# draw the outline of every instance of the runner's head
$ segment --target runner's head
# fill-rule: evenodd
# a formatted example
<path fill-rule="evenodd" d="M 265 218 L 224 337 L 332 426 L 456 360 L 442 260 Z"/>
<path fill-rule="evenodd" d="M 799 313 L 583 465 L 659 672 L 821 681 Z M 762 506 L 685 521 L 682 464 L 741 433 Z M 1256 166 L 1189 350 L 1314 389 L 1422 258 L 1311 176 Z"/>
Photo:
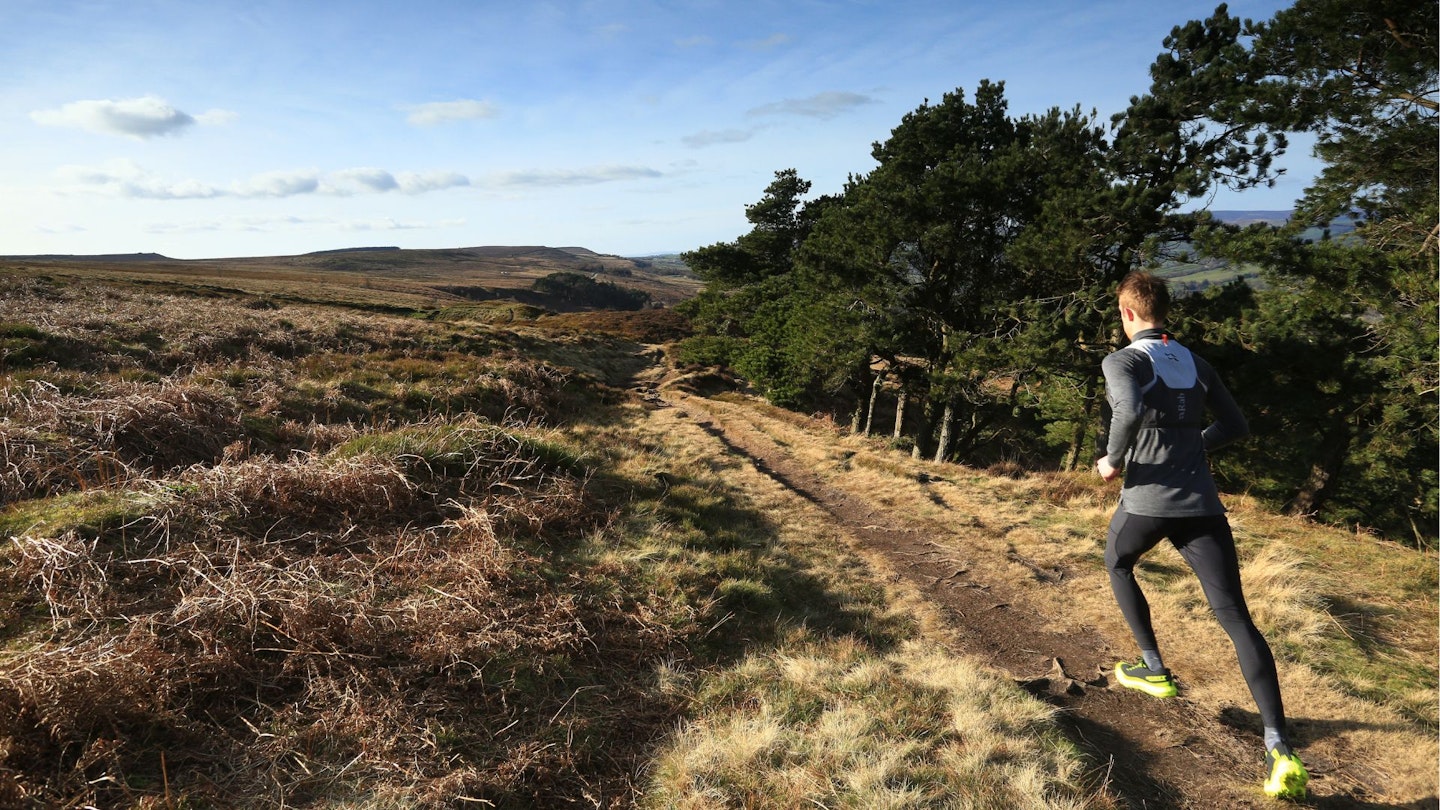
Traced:
<path fill-rule="evenodd" d="M 1138 320 L 1155 325 L 1163 324 L 1168 314 L 1170 299 L 1168 288 L 1165 281 L 1147 272 L 1137 271 L 1129 274 L 1122 280 L 1117 290 L 1118 303 L 1124 319 L 1124 310 L 1131 309 Z"/>

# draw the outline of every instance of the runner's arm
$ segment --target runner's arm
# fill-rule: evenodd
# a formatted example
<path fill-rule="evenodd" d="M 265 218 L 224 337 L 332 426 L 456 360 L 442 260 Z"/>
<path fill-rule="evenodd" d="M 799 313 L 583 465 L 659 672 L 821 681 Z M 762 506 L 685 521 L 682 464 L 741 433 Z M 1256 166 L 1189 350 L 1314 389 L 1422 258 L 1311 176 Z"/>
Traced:
<path fill-rule="evenodd" d="M 1205 449 L 1209 451 L 1222 447 L 1249 435 L 1248 422 L 1233 397 L 1212 367 L 1202 359 L 1197 357 L 1197 371 L 1206 387 L 1206 405 L 1216 420 L 1205 428 L 1202 435 Z"/>
<path fill-rule="evenodd" d="M 1105 381 L 1107 401 L 1111 410 L 1108 428 L 1108 438 L 1105 459 L 1114 470 L 1123 469 L 1126 457 L 1139 429 L 1142 412 L 1142 382 L 1148 382 L 1146 375 L 1154 373 L 1149 370 L 1148 362 L 1140 352 L 1120 351 L 1109 356 L 1102 362 L 1102 371 Z"/>

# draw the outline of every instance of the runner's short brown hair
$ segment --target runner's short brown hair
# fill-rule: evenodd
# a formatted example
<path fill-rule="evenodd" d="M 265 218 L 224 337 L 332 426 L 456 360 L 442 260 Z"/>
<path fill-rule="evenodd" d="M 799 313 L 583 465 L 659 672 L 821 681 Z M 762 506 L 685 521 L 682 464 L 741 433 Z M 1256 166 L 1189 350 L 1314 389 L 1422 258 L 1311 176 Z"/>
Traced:
<path fill-rule="evenodd" d="M 1168 315 L 1170 304 L 1170 296 L 1166 282 L 1153 274 L 1141 271 L 1136 271 L 1127 275 L 1121 282 L 1117 290 L 1117 296 L 1120 306 L 1132 309 L 1140 319 L 1154 323 L 1162 323 Z"/>

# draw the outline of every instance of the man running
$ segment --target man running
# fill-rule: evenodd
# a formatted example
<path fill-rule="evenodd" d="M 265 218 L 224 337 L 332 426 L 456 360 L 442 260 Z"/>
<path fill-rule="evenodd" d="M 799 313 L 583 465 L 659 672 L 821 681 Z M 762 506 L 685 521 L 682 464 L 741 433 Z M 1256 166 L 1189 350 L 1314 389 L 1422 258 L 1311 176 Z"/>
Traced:
<path fill-rule="evenodd" d="M 1162 539 L 1169 539 L 1200 580 L 1211 609 L 1230 638 L 1263 723 L 1267 774 L 1263 788 L 1270 797 L 1304 799 L 1308 773 L 1289 745 L 1275 662 L 1270 648 L 1253 623 L 1243 595 L 1234 538 L 1210 472 L 1206 452 L 1248 435 L 1247 421 L 1211 366 L 1179 344 L 1163 327 L 1171 303 L 1165 282 L 1149 273 L 1128 274 L 1116 291 L 1123 329 L 1131 345 L 1107 356 L 1102 365 L 1110 416 L 1102 428 L 1097 471 L 1107 482 L 1125 473 L 1120 501 L 1108 529 L 1105 560 L 1115 598 L 1141 650 L 1142 661 L 1116 664 L 1115 676 L 1122 685 L 1161 698 L 1177 695 L 1176 685 L 1160 654 L 1148 606 L 1133 570 L 1139 559 Z M 1207 425 L 1203 420 L 1207 407 L 1216 419 Z"/>

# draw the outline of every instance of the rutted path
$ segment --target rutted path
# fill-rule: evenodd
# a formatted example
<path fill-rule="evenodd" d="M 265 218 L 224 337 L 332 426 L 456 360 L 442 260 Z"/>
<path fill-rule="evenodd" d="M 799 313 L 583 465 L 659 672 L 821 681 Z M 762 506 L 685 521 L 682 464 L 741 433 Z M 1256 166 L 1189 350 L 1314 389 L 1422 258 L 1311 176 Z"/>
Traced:
<path fill-rule="evenodd" d="M 1259 736 L 1228 726 L 1183 697 L 1162 702 L 1112 686 L 1105 672 L 1126 649 L 1117 649 L 1096 630 L 1053 632 L 1054 623 L 1030 604 L 1023 592 L 1000 582 L 979 582 L 957 550 L 931 541 L 935 534 L 925 519 L 876 506 L 862 494 L 839 488 L 757 425 L 765 416 L 748 410 L 742 419 L 708 399 L 673 388 L 650 389 L 644 395 L 653 407 L 671 407 L 714 437 L 722 452 L 747 458 L 754 468 L 823 510 L 835 524 L 866 548 L 888 560 L 896 576 L 903 577 L 941 608 L 967 651 L 1008 673 L 1027 689 L 1061 709 L 1061 720 L 1103 773 L 1119 806 L 1134 808 L 1249 808 L 1283 806 L 1260 794 Z M 1318 759 L 1310 763 L 1313 779 L 1309 806 L 1325 808 L 1365 808 L 1434 807 L 1430 802 L 1399 805 L 1364 801 L 1366 781 Z M 1063 577 L 1065 572 L 1011 558 L 1031 568 L 1038 580 Z"/>

